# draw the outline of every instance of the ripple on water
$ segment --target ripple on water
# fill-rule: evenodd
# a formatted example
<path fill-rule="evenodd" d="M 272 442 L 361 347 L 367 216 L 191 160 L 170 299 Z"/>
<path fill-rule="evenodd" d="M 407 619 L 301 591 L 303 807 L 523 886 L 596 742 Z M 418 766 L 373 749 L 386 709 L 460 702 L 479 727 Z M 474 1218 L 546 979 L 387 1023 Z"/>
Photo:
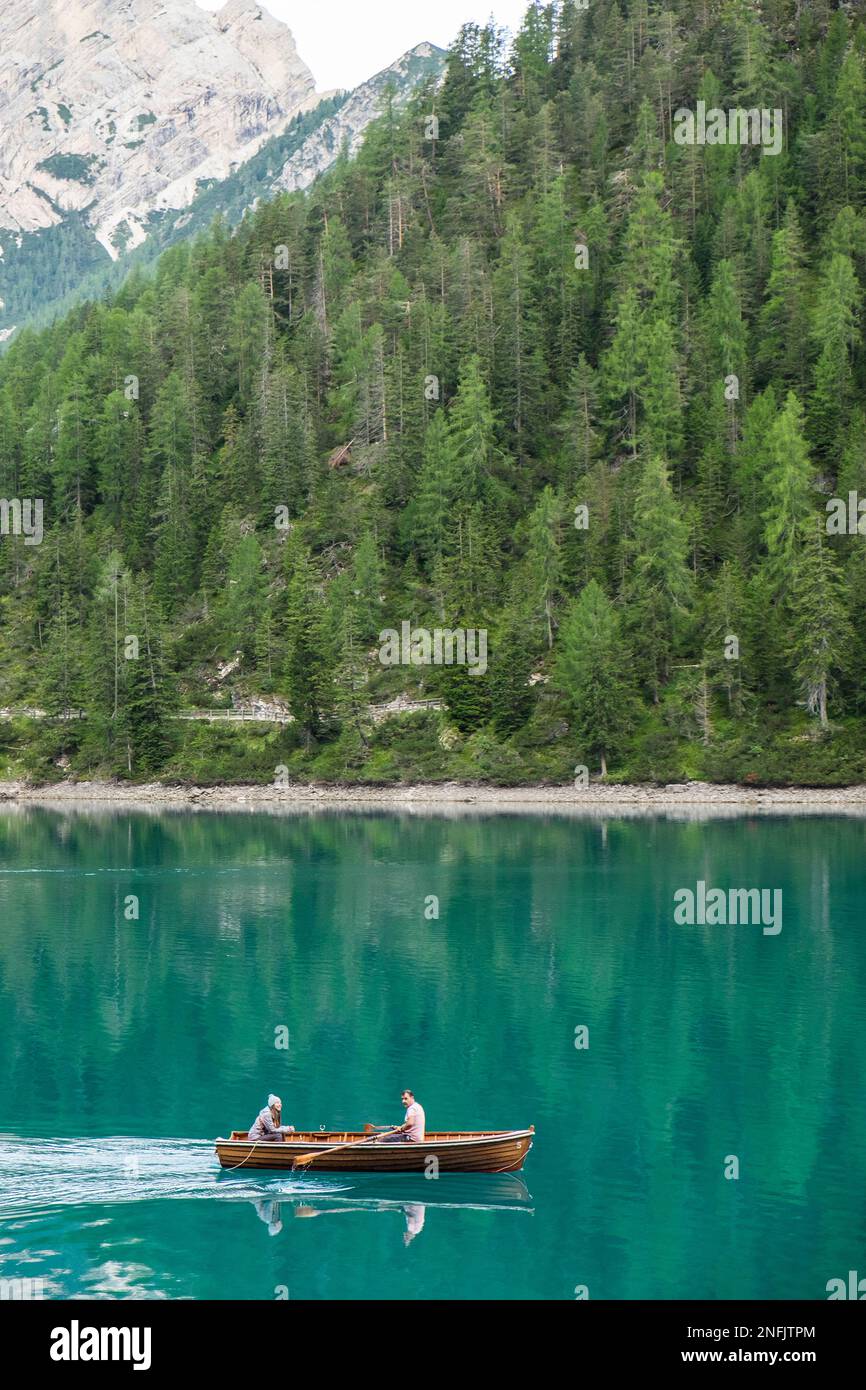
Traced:
<path fill-rule="evenodd" d="M 327 1195 L 345 1190 L 343 1185 L 311 1174 L 296 1178 L 290 1174 L 226 1175 L 217 1165 L 211 1141 L 110 1138 L 27 1139 L 13 1136 L 0 1137 L 0 1220 L 38 1216 L 54 1208 L 170 1199 L 254 1200 L 264 1194 L 286 1196 Z"/>

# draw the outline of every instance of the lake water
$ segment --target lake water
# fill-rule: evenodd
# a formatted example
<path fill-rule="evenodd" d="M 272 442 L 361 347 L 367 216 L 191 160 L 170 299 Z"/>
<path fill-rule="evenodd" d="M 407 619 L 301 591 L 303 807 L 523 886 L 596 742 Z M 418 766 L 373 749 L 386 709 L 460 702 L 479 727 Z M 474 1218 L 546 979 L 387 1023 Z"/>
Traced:
<path fill-rule="evenodd" d="M 50 1297 L 573 1299 L 582 1286 L 592 1298 L 825 1298 L 827 1280 L 866 1268 L 866 928 L 866 821 L 851 817 L 641 817 L 55 813 L 41 808 L 0 813 L 0 1279 L 39 1279 Z M 250 1123 L 272 1089 L 284 1098 L 284 1121 L 315 1130 L 401 1121 L 400 1091 L 414 1088 L 432 1129 L 537 1127 L 536 1141 L 520 1177 L 381 1178 L 310 1174 L 221 1174 L 211 1140 Z M 781 889 L 783 928 L 677 924 L 673 894 L 700 881 L 711 887 Z"/>

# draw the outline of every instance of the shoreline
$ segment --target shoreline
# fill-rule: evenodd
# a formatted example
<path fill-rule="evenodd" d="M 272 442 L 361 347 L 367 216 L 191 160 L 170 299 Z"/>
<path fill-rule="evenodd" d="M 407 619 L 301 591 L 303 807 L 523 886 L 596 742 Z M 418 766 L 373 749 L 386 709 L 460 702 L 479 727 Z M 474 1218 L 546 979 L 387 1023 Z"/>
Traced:
<path fill-rule="evenodd" d="M 745 813 L 866 814 L 866 785 L 835 788 L 758 788 L 697 782 L 656 786 L 640 784 L 620 785 L 502 787 L 459 783 L 362 786 L 326 784 L 290 785 L 222 785 L 210 787 L 153 784 L 131 785 L 100 780 L 33 786 L 23 782 L 0 782 L 0 806 L 155 811 L 198 810 L 282 813 L 323 810 L 435 813 L 495 812 L 585 815 L 682 811 L 686 814 L 736 815 Z"/>

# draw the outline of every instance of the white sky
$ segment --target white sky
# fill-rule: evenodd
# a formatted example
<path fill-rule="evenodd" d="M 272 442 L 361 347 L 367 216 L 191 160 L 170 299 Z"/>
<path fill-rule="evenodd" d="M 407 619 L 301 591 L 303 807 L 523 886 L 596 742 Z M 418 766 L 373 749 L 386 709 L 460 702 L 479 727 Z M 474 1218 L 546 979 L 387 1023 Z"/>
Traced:
<path fill-rule="evenodd" d="M 354 87 L 401 56 L 404 52 L 425 40 L 446 48 L 464 22 L 485 23 L 492 13 L 499 25 L 517 28 L 530 0 L 258 0 L 271 14 L 287 23 L 293 32 L 300 55 L 314 73 L 318 91 Z M 225 0 L 197 0 L 206 10 L 219 10 Z"/>

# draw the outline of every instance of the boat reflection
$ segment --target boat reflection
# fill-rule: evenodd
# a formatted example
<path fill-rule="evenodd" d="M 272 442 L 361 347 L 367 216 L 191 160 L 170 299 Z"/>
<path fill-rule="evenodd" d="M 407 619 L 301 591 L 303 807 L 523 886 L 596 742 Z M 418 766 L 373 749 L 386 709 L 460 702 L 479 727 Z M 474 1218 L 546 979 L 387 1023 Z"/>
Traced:
<path fill-rule="evenodd" d="M 488 1175 L 445 1174 L 434 1180 L 412 1175 L 360 1175 L 352 1175 L 338 1193 L 330 1191 L 317 1196 L 315 1186 L 311 1183 L 308 1192 L 296 1192 L 290 1197 L 260 1197 L 252 1201 L 258 1216 L 267 1225 L 270 1235 L 280 1234 L 285 1219 L 302 1219 L 378 1211 L 402 1212 L 405 1222 L 403 1241 L 407 1247 L 423 1230 L 428 1208 L 534 1212 L 531 1196 L 523 1180 L 514 1174 Z"/>

